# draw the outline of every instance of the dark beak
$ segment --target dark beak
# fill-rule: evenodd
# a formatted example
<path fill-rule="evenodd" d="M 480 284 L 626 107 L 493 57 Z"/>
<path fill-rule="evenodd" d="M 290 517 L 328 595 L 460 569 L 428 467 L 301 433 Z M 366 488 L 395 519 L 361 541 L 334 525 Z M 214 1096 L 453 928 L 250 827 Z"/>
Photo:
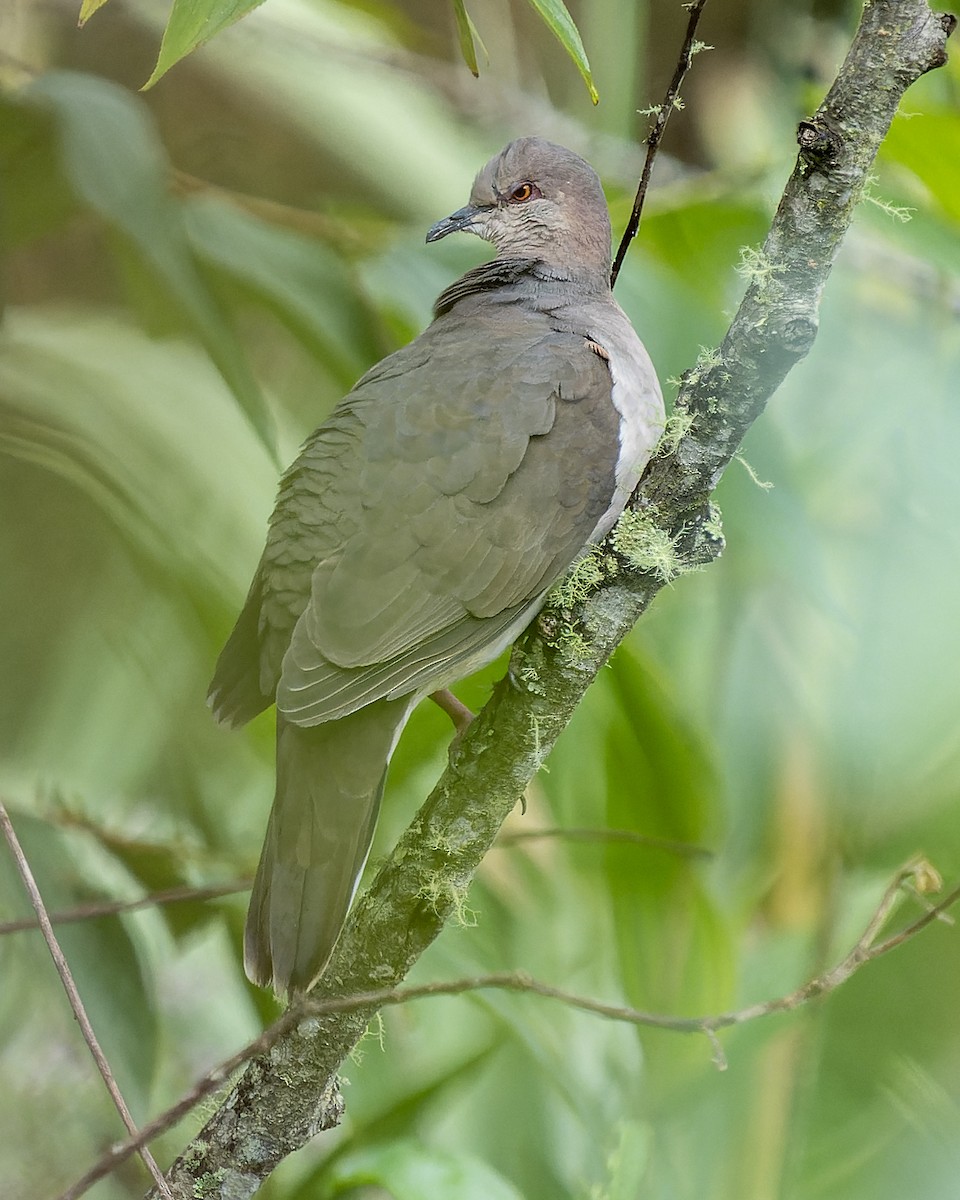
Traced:
<path fill-rule="evenodd" d="M 449 234 L 467 229 L 478 219 L 483 210 L 479 206 L 468 205 L 458 210 L 449 216 L 439 221 L 430 228 L 426 235 L 426 242 L 431 243 L 441 239 Z"/>

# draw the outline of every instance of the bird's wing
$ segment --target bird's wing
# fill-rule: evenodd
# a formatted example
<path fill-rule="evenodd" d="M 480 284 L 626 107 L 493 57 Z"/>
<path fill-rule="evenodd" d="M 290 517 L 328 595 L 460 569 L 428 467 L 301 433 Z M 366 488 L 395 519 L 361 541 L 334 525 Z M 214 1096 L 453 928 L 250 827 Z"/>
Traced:
<path fill-rule="evenodd" d="M 291 722 L 311 726 L 346 714 L 374 700 L 442 687 L 496 655 L 552 583 L 580 553 L 614 495 L 619 419 L 612 403 L 609 365 L 590 349 L 583 337 L 551 328 L 548 317 L 491 309 L 471 312 L 468 324 L 451 313 L 412 345 L 373 369 L 311 438 L 284 479 L 259 575 L 263 691 L 282 663 L 276 695 L 278 710 Z"/>

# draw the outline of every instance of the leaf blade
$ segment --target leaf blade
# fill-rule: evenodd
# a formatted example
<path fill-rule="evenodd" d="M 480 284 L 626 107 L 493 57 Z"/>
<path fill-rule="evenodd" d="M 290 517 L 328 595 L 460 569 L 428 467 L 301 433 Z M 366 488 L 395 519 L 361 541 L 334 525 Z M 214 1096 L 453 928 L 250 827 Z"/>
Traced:
<path fill-rule="evenodd" d="M 475 78 L 479 78 L 479 70 L 472 22 L 466 11 L 463 0 L 452 0 L 457 27 L 461 53 L 468 68 Z"/>
<path fill-rule="evenodd" d="M 583 43 L 576 25 L 562 0 L 529 0 L 530 4 L 538 13 L 563 47 L 579 71 L 587 87 L 592 102 L 596 105 L 599 101 L 599 95 L 593 81 L 589 63 Z"/>
<path fill-rule="evenodd" d="M 216 34 L 260 5 L 264 0 L 174 0 L 174 4 L 163 36 L 157 62 L 151 75 L 141 90 L 148 90 L 174 65 Z"/>
<path fill-rule="evenodd" d="M 407 1138 L 358 1151 L 337 1167 L 330 1195 L 349 1194 L 361 1185 L 385 1187 L 396 1200 L 418 1200 L 427 1195 L 443 1195 L 452 1200 L 521 1200 L 520 1194 L 511 1182 L 485 1162 L 469 1154 L 458 1154 L 429 1148 L 418 1141 Z"/>
<path fill-rule="evenodd" d="M 78 27 L 83 27 L 86 23 L 100 8 L 104 6 L 107 0 L 83 0 L 78 17 Z"/>
<path fill-rule="evenodd" d="M 216 365 L 252 425 L 272 454 L 275 450 L 273 420 L 229 318 L 200 273 L 184 225 L 182 212 L 169 196 L 169 162 L 144 102 L 115 84 L 71 71 L 52 71 L 32 82 L 23 92 L 21 103 L 52 118 L 56 135 L 56 155 L 63 175 L 78 202 L 94 212 L 135 254 L 157 284 L 175 300 L 181 314 Z"/>

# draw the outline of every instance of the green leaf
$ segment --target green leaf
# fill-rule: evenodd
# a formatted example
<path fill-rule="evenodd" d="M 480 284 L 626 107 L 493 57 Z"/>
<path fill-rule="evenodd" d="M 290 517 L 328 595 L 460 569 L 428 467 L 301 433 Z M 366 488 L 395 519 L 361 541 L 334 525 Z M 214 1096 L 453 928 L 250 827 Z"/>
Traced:
<path fill-rule="evenodd" d="M 605 1194 L 605 1200 L 634 1200 L 643 1194 L 643 1181 L 650 1162 L 652 1137 L 650 1127 L 636 1120 L 626 1119 L 619 1124 L 617 1143 L 608 1161 L 609 1186 Z"/>
<path fill-rule="evenodd" d="M 912 172 L 925 186 L 945 214 L 954 221 L 960 221 L 960 125 L 954 112 L 947 110 L 926 112 L 910 122 L 901 117 L 894 121 L 878 155 L 880 164 L 896 163 Z"/>
<path fill-rule="evenodd" d="M 81 816 L 71 817 L 71 823 L 86 831 L 136 879 L 147 893 L 158 892 L 191 885 L 193 881 L 187 870 L 183 844 L 173 841 L 167 843 L 128 836 Z M 217 909 L 210 903 L 199 901 L 157 906 L 157 911 L 174 935 L 180 937 L 217 917 Z"/>
<path fill-rule="evenodd" d="M 156 816 L 147 836 L 158 841 L 185 836 L 228 851 L 233 862 L 254 850 L 248 827 L 233 819 L 248 804 L 262 803 L 267 728 L 249 738 L 223 738 L 203 702 L 207 674 L 234 617 L 260 547 L 276 484 L 275 468 L 207 356 L 190 343 L 153 340 L 112 313 L 97 315 L 9 307 L 0 346 L 0 512 L 0 659 L 19 685 L 12 694 L 0 696 L 0 789 L 39 777 L 69 797 L 84 796 L 82 812 L 101 825 L 140 837 L 144 826 L 124 822 L 146 801 Z M 236 806 L 224 811 L 224 795 L 236 797 Z M 225 782 L 213 787 L 211 769 Z"/>
<path fill-rule="evenodd" d="M 349 1194 L 361 1186 L 380 1186 L 396 1200 L 422 1200 L 426 1197 L 442 1197 L 446 1200 L 523 1200 L 513 1185 L 484 1162 L 471 1156 L 435 1150 L 413 1140 L 402 1140 L 358 1152 L 339 1164 L 327 1195 L 334 1196 Z"/>
<path fill-rule="evenodd" d="M 463 1047 L 464 1055 L 444 1065 L 439 1072 L 428 1076 L 431 1067 L 420 1059 L 416 1062 L 417 1071 L 408 1072 L 385 1063 L 386 1071 L 359 1103 L 351 1105 L 351 1123 L 335 1150 L 302 1180 L 286 1200 L 317 1200 L 328 1195 L 330 1187 L 339 1187 L 358 1160 L 357 1156 L 373 1151 L 380 1154 L 385 1144 L 392 1145 L 391 1139 L 402 1139 L 410 1129 L 427 1125 L 451 1103 L 455 1102 L 463 1087 L 468 1087 L 489 1067 L 496 1045 L 488 1043 L 475 1052 Z M 242 943 L 242 925 L 237 928 L 237 944 Z M 280 1014 L 271 1012 L 270 1020 Z"/>
<path fill-rule="evenodd" d="M 655 257 L 669 269 L 676 282 L 682 282 L 698 293 L 702 306 L 720 310 L 729 295 L 734 264 L 738 262 L 740 247 L 762 242 L 769 219 L 761 205 L 730 194 L 713 194 L 699 199 L 694 196 L 685 197 L 685 203 L 670 205 L 666 202 L 655 210 L 645 213 L 642 234 L 642 252 Z M 622 221 L 625 225 L 628 210 L 628 197 L 624 197 Z"/>
<path fill-rule="evenodd" d="M 588 59 L 577 27 L 562 0 L 528 0 L 557 38 L 577 67 L 587 86 L 592 102 L 597 105 L 599 96 L 594 85 Z"/>
<path fill-rule="evenodd" d="M 474 40 L 475 30 L 462 0 L 453 0 L 454 11 L 458 30 L 460 49 L 466 63 L 474 77 L 479 77 L 479 72 L 475 44 Z"/>
<path fill-rule="evenodd" d="M 169 196 L 169 165 L 151 117 L 143 102 L 113 83 L 77 72 L 50 72 L 29 85 L 22 93 L 22 103 L 52 115 L 56 127 L 60 166 L 78 200 L 98 214 L 134 250 L 140 262 L 170 296 L 209 353 L 252 424 L 268 447 L 273 448 L 273 421 L 247 364 L 241 344 L 198 271 L 179 209 Z"/>
<path fill-rule="evenodd" d="M 49 114 L 29 108 L 10 95 L 0 95 L 0 177 L 3 181 L 3 241 L 7 247 L 27 244 L 61 226 L 77 212 L 77 203 L 64 175 L 53 135 L 53 122 Z"/>
<path fill-rule="evenodd" d="M 83 0 L 78 18 L 78 26 L 82 27 L 108 0 Z"/>
<path fill-rule="evenodd" d="M 631 1005 L 659 1012 L 693 1015 L 721 1010 L 731 1000 L 731 953 L 726 926 L 701 880 L 703 869 L 696 861 L 640 848 L 611 843 L 605 850 L 605 872 L 613 913 L 621 982 Z M 607 817 L 609 826 L 708 846 L 717 839 L 711 827 L 711 808 L 717 785 L 712 763 L 699 736 L 650 667 L 629 642 L 620 647 L 608 672 L 617 711 L 607 733 Z M 677 1067 L 685 1051 L 672 1046 L 668 1061 L 657 1061 L 662 1042 L 645 1041 L 651 1071 L 661 1066 L 673 1083 L 680 1077 Z M 691 1044 L 691 1064 L 702 1065 L 702 1051 Z"/>
<path fill-rule="evenodd" d="M 164 33 L 156 67 L 142 90 L 150 88 L 175 64 L 202 44 L 261 4 L 264 0 L 174 0 L 173 8 Z"/>

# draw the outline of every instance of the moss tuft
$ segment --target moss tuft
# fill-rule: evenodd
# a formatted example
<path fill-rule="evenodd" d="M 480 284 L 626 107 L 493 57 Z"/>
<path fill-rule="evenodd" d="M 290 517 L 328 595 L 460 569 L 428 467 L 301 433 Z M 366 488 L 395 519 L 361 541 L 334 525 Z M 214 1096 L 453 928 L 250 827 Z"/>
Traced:
<path fill-rule="evenodd" d="M 709 507 L 709 515 L 703 526 L 704 532 L 714 540 L 719 541 L 723 540 L 722 513 L 718 506 L 710 502 Z"/>
<path fill-rule="evenodd" d="M 195 1200 L 203 1200 L 212 1193 L 219 1192 L 225 1174 L 224 1169 L 220 1168 L 212 1172 L 205 1172 L 194 1180 L 192 1189 Z"/>
<path fill-rule="evenodd" d="M 737 453 L 734 457 L 746 471 L 752 482 L 760 489 L 764 491 L 771 490 L 775 485 L 770 481 L 766 481 L 761 479 L 752 466 L 742 454 Z"/>
<path fill-rule="evenodd" d="M 659 457 L 674 453 L 682 439 L 688 434 L 694 423 L 693 414 L 684 406 L 678 404 L 668 418 L 655 453 Z"/>
<path fill-rule="evenodd" d="M 763 250 L 751 247 L 742 247 L 740 251 L 740 261 L 736 269 L 738 274 L 747 280 L 749 284 L 755 287 L 758 297 L 763 300 L 766 296 L 769 286 L 786 269 L 783 265 L 772 262 L 768 259 Z"/>
<path fill-rule="evenodd" d="M 624 512 L 611 534 L 611 540 L 614 547 L 635 570 L 655 572 L 664 582 L 669 582 L 681 572 L 682 568 L 671 535 L 656 523 L 653 512 L 649 508 L 645 510 L 630 509 Z"/>
<path fill-rule="evenodd" d="M 596 590 L 606 577 L 603 552 L 600 546 L 593 546 L 573 567 L 570 571 L 552 590 L 547 599 L 546 607 L 555 610 L 570 610 L 581 604 Z"/>
<path fill-rule="evenodd" d="M 439 872 L 428 877 L 418 891 L 420 898 L 427 903 L 437 916 L 441 916 L 449 910 L 454 923 L 464 927 L 471 927 L 477 925 L 477 913 L 466 904 L 467 888 L 458 886 Z"/>

